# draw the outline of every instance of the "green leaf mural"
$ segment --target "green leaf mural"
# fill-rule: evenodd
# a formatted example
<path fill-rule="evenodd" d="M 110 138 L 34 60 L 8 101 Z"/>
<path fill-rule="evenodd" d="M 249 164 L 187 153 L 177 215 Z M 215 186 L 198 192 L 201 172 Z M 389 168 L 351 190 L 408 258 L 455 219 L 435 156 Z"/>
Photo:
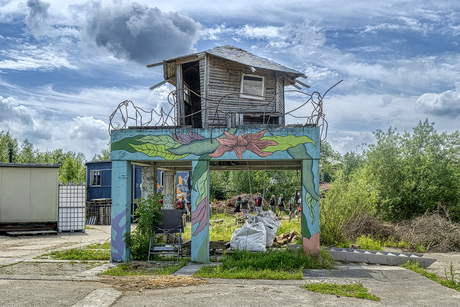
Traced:
<path fill-rule="evenodd" d="M 202 140 L 196 140 L 194 141 L 189 144 L 184 145 L 174 148 L 170 148 L 169 151 L 174 154 L 178 155 L 189 154 L 193 154 L 199 156 L 210 153 L 216 150 L 216 148 L 220 145 L 218 141 L 214 140 L 211 143 L 211 139 L 204 139 Z"/>
<path fill-rule="evenodd" d="M 192 181 L 191 185 L 193 190 L 196 191 L 197 191 L 196 187 L 195 186 L 198 180 L 202 177 L 204 173 L 208 171 L 208 165 L 207 160 L 209 160 L 212 158 L 204 156 L 203 155 L 204 159 L 200 159 L 197 164 L 193 171 L 192 177 Z"/>
<path fill-rule="evenodd" d="M 287 135 L 289 136 L 269 136 L 261 138 L 261 140 L 270 140 L 274 141 L 278 143 L 278 145 L 270 146 L 269 146 L 261 150 L 268 152 L 282 151 L 286 151 L 287 149 L 295 147 L 300 144 L 311 143 L 315 144 L 314 143 L 309 137 L 305 136 L 300 136 L 300 137 L 292 135 Z"/>
<path fill-rule="evenodd" d="M 157 145 L 150 143 L 146 143 L 141 145 L 129 144 L 137 151 L 143 153 L 148 156 L 154 157 L 155 156 L 163 157 L 166 160 L 177 160 L 187 156 L 187 154 L 181 155 L 177 155 L 173 154 L 166 150 L 169 148 L 165 145 Z"/>
<path fill-rule="evenodd" d="M 167 135 L 161 135 L 159 136 L 145 136 L 137 139 L 137 141 L 144 143 L 149 143 L 157 145 L 164 145 L 168 148 L 176 148 L 180 146 L 181 144 L 173 139 L 173 138 Z"/>
<path fill-rule="evenodd" d="M 313 160 L 307 152 L 304 144 L 298 144 L 297 146 L 290 148 L 286 150 L 289 155 L 294 159 L 303 160 L 304 165 L 303 166 L 309 174 L 302 177 L 302 186 L 306 189 L 308 196 L 313 201 L 307 201 L 307 195 L 306 198 L 306 203 L 309 208 L 309 212 L 313 222 L 316 220 L 316 216 L 314 212 L 314 207 L 319 200 L 319 196 L 315 188 L 313 178 Z"/>
<path fill-rule="evenodd" d="M 169 149 L 170 152 L 179 155 L 186 154 L 191 154 L 195 155 L 200 156 L 206 155 L 215 151 L 220 144 L 217 140 L 213 138 L 211 143 L 211 138 L 207 138 L 202 140 L 195 140 L 188 144 L 183 145 L 178 147 Z M 231 134 L 235 134 L 237 130 L 236 128 L 230 128 L 227 132 Z M 225 138 L 225 134 L 223 133 L 216 138 Z"/>

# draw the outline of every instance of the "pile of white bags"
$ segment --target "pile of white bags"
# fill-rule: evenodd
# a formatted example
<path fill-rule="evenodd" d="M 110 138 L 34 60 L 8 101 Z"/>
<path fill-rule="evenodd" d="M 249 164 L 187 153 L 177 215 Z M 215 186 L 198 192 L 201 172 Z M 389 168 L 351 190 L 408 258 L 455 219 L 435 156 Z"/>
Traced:
<path fill-rule="evenodd" d="M 241 229 L 236 229 L 232 235 L 230 246 L 234 249 L 253 251 L 266 251 L 266 247 L 272 247 L 274 239 L 281 224 L 272 211 L 259 212 L 256 217 L 248 214 L 248 220 Z"/>

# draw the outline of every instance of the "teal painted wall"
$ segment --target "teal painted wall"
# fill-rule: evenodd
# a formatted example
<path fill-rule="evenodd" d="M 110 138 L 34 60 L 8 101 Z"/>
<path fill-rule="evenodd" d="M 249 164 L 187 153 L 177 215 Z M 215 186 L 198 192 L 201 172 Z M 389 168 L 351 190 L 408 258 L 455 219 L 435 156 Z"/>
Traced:
<path fill-rule="evenodd" d="M 121 188 L 121 192 L 113 193 L 112 219 L 121 220 L 119 224 L 112 225 L 112 259 L 124 261 L 129 253 L 124 244 L 123 237 L 119 232 L 125 232 L 130 229 L 130 222 L 122 215 L 127 214 L 130 207 L 129 196 L 130 191 L 125 189 L 126 185 L 130 186 L 130 175 L 122 174 L 129 171 L 125 164 L 129 165 L 131 161 L 192 161 L 192 261 L 207 262 L 209 257 L 209 160 L 302 160 L 302 228 L 303 246 L 306 253 L 319 253 L 319 169 L 320 147 L 320 128 L 299 126 L 274 128 L 267 130 L 267 126 L 252 126 L 227 129 L 175 129 L 169 128 L 113 130 L 111 137 L 111 161 L 118 161 L 120 167 L 112 178 L 112 186 Z"/>

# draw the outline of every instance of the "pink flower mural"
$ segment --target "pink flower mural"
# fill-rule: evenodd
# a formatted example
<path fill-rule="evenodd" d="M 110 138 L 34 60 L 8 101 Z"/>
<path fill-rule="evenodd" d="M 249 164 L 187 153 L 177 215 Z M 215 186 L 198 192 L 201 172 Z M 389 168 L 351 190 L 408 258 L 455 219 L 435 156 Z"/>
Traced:
<path fill-rule="evenodd" d="M 270 146 L 275 146 L 279 144 L 275 141 L 269 140 L 261 140 L 264 134 L 268 130 L 263 130 L 254 134 L 248 133 L 244 135 L 240 133 L 238 136 L 234 135 L 222 130 L 226 137 L 227 138 L 216 138 L 220 144 L 216 150 L 211 154 L 208 155 L 214 158 L 220 157 L 226 152 L 234 151 L 236 155 L 239 159 L 242 159 L 242 154 L 247 150 L 251 151 L 261 157 L 265 157 L 274 153 L 260 150 Z"/>

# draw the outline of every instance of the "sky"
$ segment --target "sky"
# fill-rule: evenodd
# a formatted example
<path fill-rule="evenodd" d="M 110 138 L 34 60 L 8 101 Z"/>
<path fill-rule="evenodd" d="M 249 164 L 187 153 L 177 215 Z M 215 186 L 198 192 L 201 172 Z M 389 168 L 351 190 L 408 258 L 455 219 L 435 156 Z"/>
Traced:
<path fill-rule="evenodd" d="M 304 73 L 308 78 L 300 81 L 309 85 L 308 91 L 323 94 L 338 81 L 344 80 L 324 96 L 323 106 L 328 124 L 327 140 L 337 152 L 360 152 L 365 144 L 375 143 L 373 132 L 379 129 L 386 131 L 391 127 L 400 132 L 410 131 L 421 121 L 435 122 L 436 131 L 452 133 L 460 128 L 460 0 L 420 1 L 416 0 L 356 1 L 305 0 L 261 1 L 244 0 L 224 1 L 182 0 L 132 1 L 77 1 L 73 0 L 43 1 L 39 0 L 19 1 L 0 0 L 0 131 L 8 132 L 21 143 L 26 139 L 41 151 L 63 150 L 83 153 L 88 161 L 96 154 L 109 147 L 108 125 L 110 116 L 122 101 L 129 100 L 144 110 L 157 109 L 165 105 L 172 87 L 164 85 L 153 90 L 148 89 L 163 80 L 162 66 L 149 68 L 145 65 L 225 45 L 232 45 Z M 288 111 L 296 96 L 286 98 Z M 297 119 L 287 118 L 288 123 L 299 123 Z"/>

